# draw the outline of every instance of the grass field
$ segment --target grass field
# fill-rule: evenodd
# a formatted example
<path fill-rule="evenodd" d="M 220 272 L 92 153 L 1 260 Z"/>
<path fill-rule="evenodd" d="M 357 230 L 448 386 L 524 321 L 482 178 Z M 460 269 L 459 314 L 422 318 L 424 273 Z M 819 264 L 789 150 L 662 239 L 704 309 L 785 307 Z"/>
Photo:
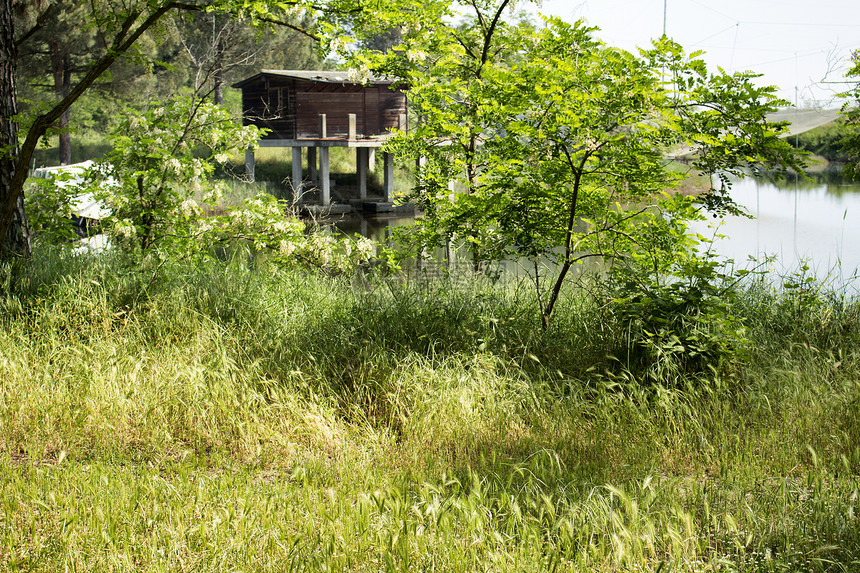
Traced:
<path fill-rule="evenodd" d="M 570 289 L 548 332 L 541 331 L 529 287 L 461 278 L 428 282 L 363 277 L 337 278 L 233 262 L 129 268 L 111 257 L 75 257 L 42 252 L 30 264 L 0 269 L 0 571 L 860 571 L 860 303 L 844 293 L 808 287 L 780 292 L 764 283 L 751 283 L 735 303 L 751 340 L 747 352 L 710 373 L 646 384 L 612 358 L 621 335 L 604 302 L 586 289 Z"/>
<path fill-rule="evenodd" d="M 287 201 L 295 201 L 290 180 L 292 176 L 292 158 L 290 148 L 260 148 L 255 151 L 255 185 L 248 185 L 245 181 L 245 155 L 231 157 L 230 162 L 217 168 L 216 176 L 225 182 L 227 189 L 223 206 L 234 206 L 259 191 L 265 191 Z M 334 184 L 334 202 L 358 198 L 358 186 L 355 149 L 332 148 L 330 152 L 330 171 Z M 102 134 L 87 133 L 74 138 L 72 163 L 101 158 L 110 151 L 110 144 Z M 414 183 L 414 176 L 408 166 L 395 163 L 394 179 L 395 193 L 400 194 L 410 191 Z M 383 196 L 382 154 L 381 149 L 377 154 L 376 166 L 368 173 L 368 191 L 371 196 Z M 54 137 L 51 147 L 39 148 L 33 163 L 35 167 L 58 165 L 57 141 Z M 317 198 L 310 195 L 304 199 L 313 201 Z M 308 176 L 308 168 L 305 164 L 304 169 L 306 179 Z M 307 161 L 306 152 L 303 161 Z"/>

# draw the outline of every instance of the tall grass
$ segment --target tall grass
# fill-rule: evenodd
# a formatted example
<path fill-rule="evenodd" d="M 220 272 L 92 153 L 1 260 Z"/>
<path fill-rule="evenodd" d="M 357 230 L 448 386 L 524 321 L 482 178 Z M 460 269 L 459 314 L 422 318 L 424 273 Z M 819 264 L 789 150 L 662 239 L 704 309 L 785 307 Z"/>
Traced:
<path fill-rule="evenodd" d="M 78 163 L 103 157 L 110 151 L 111 146 L 104 134 L 92 131 L 87 131 L 80 133 L 73 133 L 71 137 L 71 163 Z M 31 167 L 58 166 L 60 161 L 58 136 L 53 136 L 42 140 L 48 143 L 35 150 Z"/>
<path fill-rule="evenodd" d="M 54 570 L 645 571 L 851 571 L 860 569 L 860 437 L 857 300 L 827 291 L 777 290 L 763 284 L 750 285 L 737 302 L 753 343 L 747 358 L 683 386 L 642 383 L 606 356 L 619 336 L 603 303 L 582 290 L 571 290 L 548 332 L 541 331 L 528 288 L 479 280 L 426 282 L 335 277 L 249 265 L 244 259 L 193 266 L 174 264 L 131 269 L 109 255 L 96 258 L 44 253 L 25 265 L 3 267 L 0 285 L 0 570 Z"/>

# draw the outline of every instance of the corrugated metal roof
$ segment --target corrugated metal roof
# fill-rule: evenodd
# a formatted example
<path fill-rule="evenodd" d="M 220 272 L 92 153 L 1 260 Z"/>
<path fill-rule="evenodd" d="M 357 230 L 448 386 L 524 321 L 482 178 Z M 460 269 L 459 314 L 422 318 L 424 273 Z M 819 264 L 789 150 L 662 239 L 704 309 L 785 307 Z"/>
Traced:
<path fill-rule="evenodd" d="M 305 70 L 280 70 L 264 69 L 259 73 L 233 84 L 233 87 L 238 88 L 262 76 L 275 76 L 293 79 L 323 83 L 361 85 L 361 82 L 350 81 L 348 71 L 327 71 Z M 387 85 L 394 83 L 393 79 L 371 76 L 366 83 L 378 85 L 380 84 Z"/>

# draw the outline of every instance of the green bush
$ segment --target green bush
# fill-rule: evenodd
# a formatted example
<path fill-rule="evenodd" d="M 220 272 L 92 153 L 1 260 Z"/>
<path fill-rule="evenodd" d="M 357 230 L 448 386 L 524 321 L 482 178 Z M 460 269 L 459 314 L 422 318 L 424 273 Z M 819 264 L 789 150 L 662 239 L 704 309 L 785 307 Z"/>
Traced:
<path fill-rule="evenodd" d="M 737 283 L 743 272 L 731 276 L 725 269 L 725 264 L 709 254 L 701 256 L 694 253 L 672 263 L 665 272 L 657 273 L 640 265 L 615 265 L 611 270 L 606 286 L 619 332 L 619 346 L 615 357 L 627 369 L 653 383 L 680 384 L 683 379 L 711 372 L 723 372 L 728 364 L 743 359 L 748 340 L 744 323 L 733 307 L 738 295 Z"/>

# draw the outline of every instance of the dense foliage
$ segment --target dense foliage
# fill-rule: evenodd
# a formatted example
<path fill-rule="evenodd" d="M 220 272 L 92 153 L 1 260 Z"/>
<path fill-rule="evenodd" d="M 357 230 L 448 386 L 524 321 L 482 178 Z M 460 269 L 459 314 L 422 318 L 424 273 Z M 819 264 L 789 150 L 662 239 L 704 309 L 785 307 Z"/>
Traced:
<path fill-rule="evenodd" d="M 115 245 L 129 252 L 144 253 L 156 247 L 166 250 L 187 242 L 200 232 L 200 226 L 206 224 L 201 206 L 217 206 L 221 192 L 220 183 L 211 180 L 215 162 L 225 163 L 230 155 L 257 143 L 261 133 L 253 126 L 239 127 L 231 113 L 197 99 L 182 98 L 125 118 L 112 139 L 112 151 L 105 161 L 98 163 L 90 174 L 95 196 L 103 201 L 110 214 L 106 221 Z"/>
<path fill-rule="evenodd" d="M 718 184 L 699 199 L 709 209 L 719 211 L 734 208 L 729 193 L 732 175 L 742 176 L 751 164 L 780 170 L 801 168 L 799 158 L 781 137 L 786 125 L 767 122 L 767 114 L 783 103 L 774 96 L 775 87 L 756 87 L 754 73 L 709 73 L 700 53 L 688 54 L 665 37 L 637 55 L 605 45 L 586 24 L 547 19 L 540 29 L 527 19 L 511 18 L 509 2 L 473 2 L 463 20 L 427 22 L 427 16 L 403 26 L 401 49 L 385 52 L 364 51 L 354 56 L 355 64 L 400 75 L 409 87 L 410 104 L 418 116 L 414 128 L 394 141 L 390 148 L 419 162 L 418 183 L 412 196 L 426 211 L 419 225 L 426 248 L 452 241 L 467 242 L 478 268 L 482 261 L 521 257 L 533 261 L 532 277 L 545 327 L 572 266 L 587 258 L 600 258 L 613 264 L 627 264 L 635 251 L 652 252 L 654 258 L 674 257 L 670 240 L 677 237 L 680 252 L 685 233 L 654 233 L 647 220 L 658 212 L 680 225 L 682 220 L 697 217 L 696 211 L 664 193 L 680 180 L 667 155 L 687 154 L 694 168 Z"/>
<path fill-rule="evenodd" d="M 834 163 L 843 164 L 851 158 L 851 154 L 843 145 L 843 140 L 854 129 L 843 117 L 835 121 L 800 134 L 796 137 L 787 138 L 789 143 L 804 151 L 814 154 Z"/>
<path fill-rule="evenodd" d="M 860 81 L 858 81 L 850 91 L 845 95 L 849 100 L 845 105 L 843 109 L 846 115 L 849 127 L 840 143 L 848 155 L 848 161 L 844 169 L 845 174 L 856 180 L 860 180 Z M 860 51 L 855 51 L 852 58 L 853 66 L 848 73 L 848 77 L 855 79 L 860 78 Z"/>

